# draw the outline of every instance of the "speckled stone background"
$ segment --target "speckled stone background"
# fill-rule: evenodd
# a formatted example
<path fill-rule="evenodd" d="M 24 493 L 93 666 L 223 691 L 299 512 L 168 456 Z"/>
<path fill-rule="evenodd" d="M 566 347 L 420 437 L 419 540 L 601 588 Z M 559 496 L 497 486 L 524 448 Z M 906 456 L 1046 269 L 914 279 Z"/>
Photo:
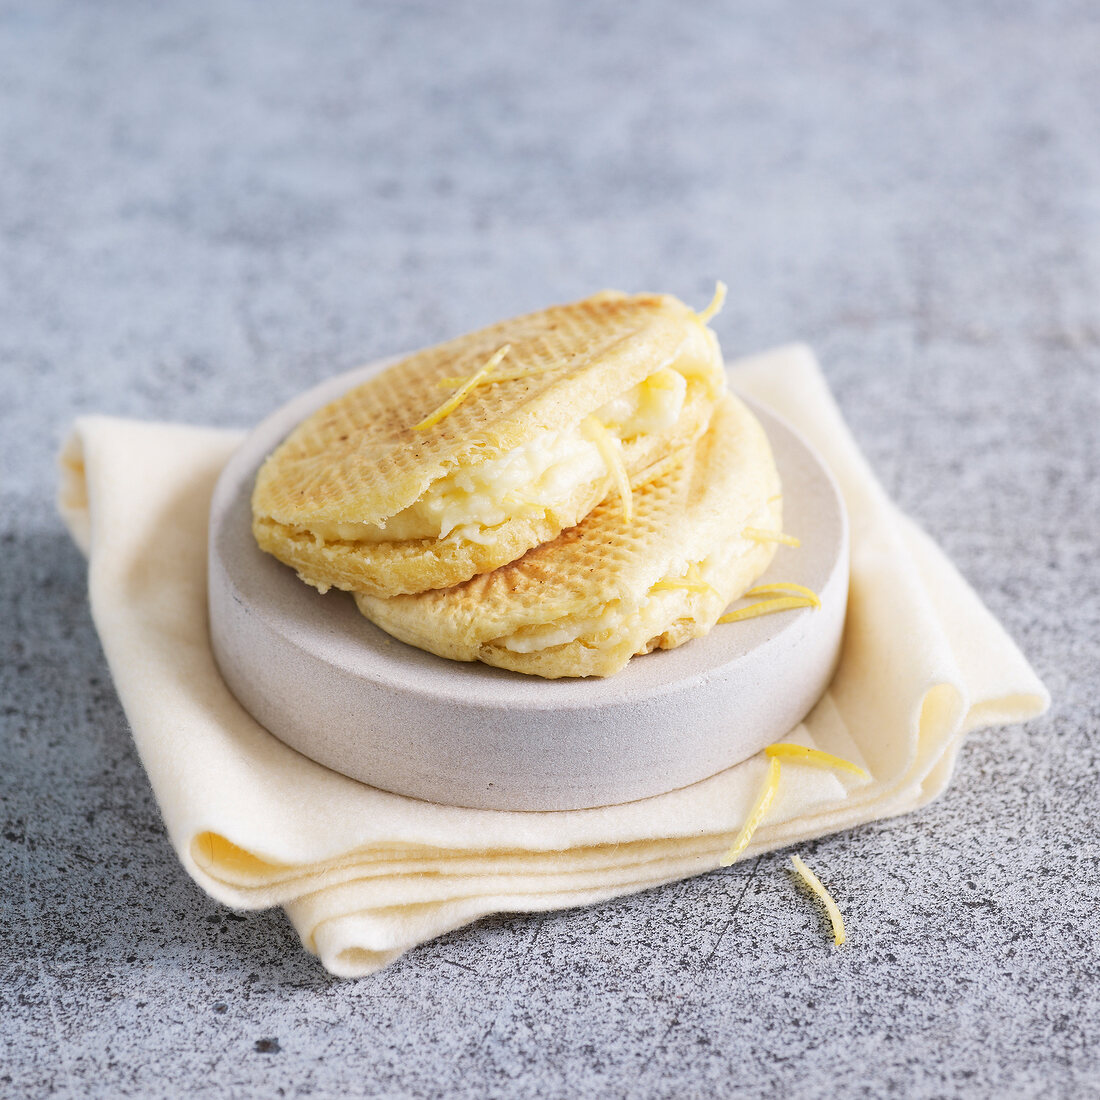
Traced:
<path fill-rule="evenodd" d="M 0 1096 L 458 1096 L 1071 1097 L 1100 1095 L 1100 759 L 1097 746 L 1100 672 L 1100 11 L 1095 2 L 579 3 L 10 2 L 0 1 L 0 454 L 2 466 L 0 869 Z M 419 948 L 373 979 L 338 982 L 305 954 L 280 911 L 236 915 L 206 899 L 175 862 L 131 741 L 86 608 L 84 563 L 53 512 L 53 454 L 72 415 L 86 411 L 244 426 L 330 372 L 605 286 L 671 290 L 702 306 L 719 276 L 731 286 L 717 329 L 732 356 L 801 337 L 814 345 L 854 432 L 887 487 L 940 541 L 1027 652 L 1056 699 L 1043 721 L 973 736 L 948 795 L 922 813 L 829 838 L 804 850 L 846 912 L 851 940 L 835 951 L 816 907 L 793 886 L 784 853 L 589 910 L 490 919 Z"/>

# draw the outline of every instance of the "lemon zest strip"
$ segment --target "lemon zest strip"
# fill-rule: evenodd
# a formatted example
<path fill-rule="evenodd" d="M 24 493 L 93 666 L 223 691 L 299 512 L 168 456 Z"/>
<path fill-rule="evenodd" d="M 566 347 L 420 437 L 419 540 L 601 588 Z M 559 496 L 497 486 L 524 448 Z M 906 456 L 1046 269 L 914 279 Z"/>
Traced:
<path fill-rule="evenodd" d="M 421 421 L 413 426 L 413 430 L 424 431 L 433 427 L 457 408 L 485 376 L 495 369 L 510 351 L 510 345 L 505 344 L 494 353 L 479 370 L 472 375 L 441 405 Z"/>
<path fill-rule="evenodd" d="M 797 537 L 780 532 L 748 527 L 742 529 L 742 536 L 755 541 L 772 541 L 798 548 L 801 544 Z"/>
<path fill-rule="evenodd" d="M 711 319 L 719 313 L 724 305 L 727 294 L 727 286 L 720 280 L 716 282 L 716 287 L 714 295 L 707 307 L 697 315 L 699 320 L 704 324 L 708 323 Z"/>
<path fill-rule="evenodd" d="M 814 872 L 796 855 L 791 855 L 791 861 L 797 873 L 822 901 L 832 926 L 835 944 L 840 947 L 846 940 L 846 934 L 842 915 L 834 900 Z"/>
<path fill-rule="evenodd" d="M 620 447 L 605 426 L 594 416 L 590 415 L 583 420 L 582 428 L 597 448 L 615 484 L 620 497 L 624 522 L 628 524 L 632 522 L 633 511 L 632 502 L 632 493 Z"/>
<path fill-rule="evenodd" d="M 717 619 L 717 624 L 722 624 L 741 621 L 792 609 L 807 607 L 813 607 L 814 603 L 805 597 L 793 596 L 787 596 L 761 601 L 741 608 L 722 616 Z"/>
<path fill-rule="evenodd" d="M 559 364 L 552 364 L 544 367 L 531 369 L 518 369 L 507 371 L 498 371 L 489 376 L 483 376 L 477 379 L 474 386 L 483 385 L 489 385 L 514 380 L 520 380 L 532 377 L 537 377 L 559 369 Z M 450 376 L 437 381 L 436 386 L 441 388 L 461 385 L 470 380 L 471 376 Z"/>
<path fill-rule="evenodd" d="M 745 596 L 764 596 L 776 594 L 794 593 L 802 596 L 809 600 L 815 608 L 820 608 L 821 604 L 818 595 L 812 590 L 805 586 L 791 582 L 769 582 L 756 586 L 747 590 Z"/>
<path fill-rule="evenodd" d="M 765 748 L 765 754 L 770 758 L 777 758 L 824 768 L 830 768 L 849 772 L 865 779 L 870 779 L 869 774 L 861 767 L 850 761 L 830 753 L 792 743 L 775 743 Z"/>
<path fill-rule="evenodd" d="M 771 758 L 767 775 L 756 801 L 733 844 L 721 858 L 720 866 L 725 867 L 732 865 L 738 858 L 746 847 L 765 816 L 774 798 L 779 786 L 781 766 L 779 759 Z"/>
<path fill-rule="evenodd" d="M 705 581 L 695 581 L 683 579 L 662 579 L 651 586 L 650 591 L 655 591 L 679 589 L 695 592 L 711 592 L 718 596 L 717 590 L 712 585 Z"/>
<path fill-rule="evenodd" d="M 674 589 L 684 589 L 695 592 L 710 592 L 720 597 L 718 590 L 703 578 L 698 562 L 691 562 L 682 578 L 672 579 L 665 578 L 655 583 L 650 590 L 655 591 Z"/>

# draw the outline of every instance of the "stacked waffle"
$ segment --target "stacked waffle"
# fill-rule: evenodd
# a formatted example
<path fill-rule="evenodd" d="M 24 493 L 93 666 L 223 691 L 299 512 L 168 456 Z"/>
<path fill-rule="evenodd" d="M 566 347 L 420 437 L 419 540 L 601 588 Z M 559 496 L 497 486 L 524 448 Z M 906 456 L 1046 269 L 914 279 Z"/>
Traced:
<path fill-rule="evenodd" d="M 322 592 L 332 587 L 351 591 L 362 613 L 396 638 L 445 657 L 490 664 L 548 678 L 611 675 L 634 655 L 677 645 L 708 632 L 730 601 L 741 595 L 769 564 L 775 543 L 746 533 L 781 529 L 780 484 L 767 439 L 751 413 L 726 388 L 721 353 L 706 320 L 672 296 L 605 294 L 516 318 L 414 354 L 319 410 L 300 425 L 262 465 L 253 494 L 253 530 L 258 543 Z"/>

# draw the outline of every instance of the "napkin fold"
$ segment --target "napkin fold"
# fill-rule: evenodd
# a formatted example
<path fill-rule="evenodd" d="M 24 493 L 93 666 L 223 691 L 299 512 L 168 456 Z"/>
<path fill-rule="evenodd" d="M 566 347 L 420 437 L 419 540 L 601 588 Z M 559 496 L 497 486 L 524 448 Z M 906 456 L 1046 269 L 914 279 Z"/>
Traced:
<path fill-rule="evenodd" d="M 279 742 L 245 712 L 221 681 L 209 645 L 206 605 L 206 540 L 210 499 L 217 476 L 244 433 L 92 416 L 78 419 L 62 451 L 61 514 L 88 558 L 91 610 L 137 747 L 180 861 L 208 894 L 229 905 L 251 909 L 283 904 L 306 947 L 334 974 L 352 977 L 376 971 L 416 944 L 493 912 L 548 910 L 596 902 L 714 869 L 740 829 L 765 775 L 760 756 L 692 786 L 631 804 L 578 811 L 524 812 L 475 810 L 428 803 L 371 788 L 320 766 Z M 746 856 L 918 808 L 946 789 L 964 735 L 976 727 L 1022 721 L 1046 710 L 1049 695 L 1015 645 L 934 543 L 891 503 L 854 444 L 809 348 L 792 346 L 741 361 L 729 371 L 733 386 L 781 414 L 815 446 L 841 486 L 851 521 L 851 591 L 842 655 L 833 683 L 809 716 L 786 738 L 860 762 L 872 779 L 785 764 L 781 789 Z"/>

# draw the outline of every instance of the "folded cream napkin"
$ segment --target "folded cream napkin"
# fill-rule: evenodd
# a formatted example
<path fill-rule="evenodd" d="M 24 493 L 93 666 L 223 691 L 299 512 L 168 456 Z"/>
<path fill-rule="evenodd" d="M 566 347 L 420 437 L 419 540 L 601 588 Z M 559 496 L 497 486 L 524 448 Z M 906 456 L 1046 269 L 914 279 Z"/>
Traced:
<path fill-rule="evenodd" d="M 96 417 L 78 419 L 62 454 L 61 512 L 89 560 L 91 609 L 118 691 L 176 851 L 190 874 L 216 899 L 239 908 L 284 905 L 304 944 L 336 975 L 355 976 L 375 971 L 420 942 L 493 912 L 546 910 L 595 902 L 716 868 L 742 824 L 766 772 L 759 757 L 693 786 L 632 804 L 583 811 L 515 812 L 472 810 L 427 803 L 370 788 L 319 766 L 282 744 L 251 719 L 220 680 L 208 643 L 205 588 L 207 516 L 213 485 L 242 433 Z M 780 793 L 745 854 L 749 855 L 913 809 L 945 790 L 964 734 L 975 727 L 1021 721 L 1045 710 L 1049 696 L 1019 651 L 935 545 L 893 506 L 859 454 L 809 350 L 796 345 L 740 362 L 730 371 L 734 385 L 782 414 L 816 446 L 842 487 L 851 518 L 851 595 L 842 659 L 833 684 L 809 717 L 788 738 L 856 760 L 872 773 L 870 782 L 795 764 L 784 765 Z"/>

